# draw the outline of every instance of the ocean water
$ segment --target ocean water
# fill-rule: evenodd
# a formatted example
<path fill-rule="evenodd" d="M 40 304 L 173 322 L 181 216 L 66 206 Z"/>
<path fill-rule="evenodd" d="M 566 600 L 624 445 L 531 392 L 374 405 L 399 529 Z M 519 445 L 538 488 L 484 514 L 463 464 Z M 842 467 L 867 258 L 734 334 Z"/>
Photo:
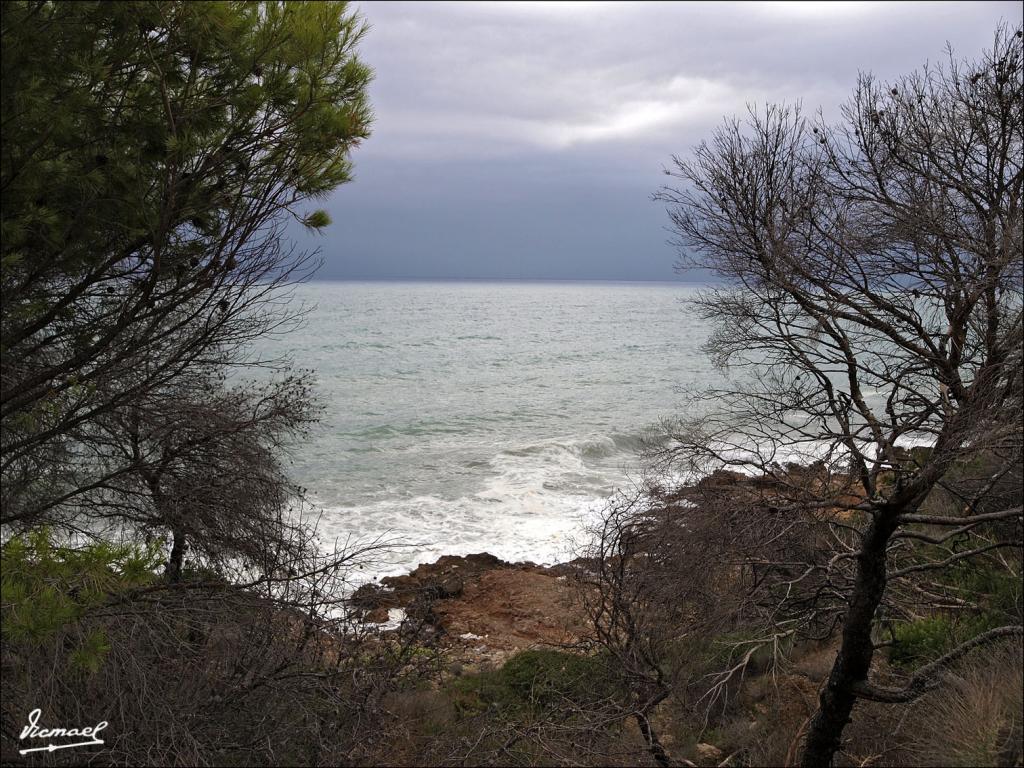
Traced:
<path fill-rule="evenodd" d="M 685 304 L 697 289 L 682 283 L 321 282 L 299 286 L 294 298 L 311 308 L 303 329 L 268 344 L 271 352 L 286 352 L 298 366 L 314 369 L 324 410 L 322 422 L 307 441 L 291 447 L 292 474 L 322 510 L 319 530 L 326 544 L 397 540 L 406 545 L 372 567 L 376 575 L 401 571 L 443 555 L 486 551 L 506 559 L 553 563 L 570 557 L 574 541 L 616 488 L 627 487 L 638 471 L 637 450 L 646 432 L 663 418 L 678 415 L 680 394 L 712 384 L 719 376 L 701 350 L 710 330 Z"/>

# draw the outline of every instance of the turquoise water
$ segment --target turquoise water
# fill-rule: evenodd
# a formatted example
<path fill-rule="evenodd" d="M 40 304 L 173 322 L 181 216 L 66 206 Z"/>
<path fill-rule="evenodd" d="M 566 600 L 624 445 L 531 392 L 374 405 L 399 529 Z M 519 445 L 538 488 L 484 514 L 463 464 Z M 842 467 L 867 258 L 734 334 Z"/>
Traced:
<path fill-rule="evenodd" d="M 638 468 L 636 450 L 647 428 L 678 413 L 679 394 L 706 386 L 718 377 L 701 349 L 709 330 L 684 303 L 697 289 L 684 284 L 626 283 L 322 283 L 299 286 L 295 298 L 312 308 L 303 329 L 272 343 L 273 350 L 287 352 L 298 366 L 315 369 L 324 414 L 311 439 L 292 448 L 293 474 L 324 510 L 320 530 L 327 541 L 395 537 L 411 544 L 381 570 L 397 570 L 444 555 L 488 551 L 507 559 L 552 562 L 566 557 L 586 520 L 616 488 L 626 486 Z"/>

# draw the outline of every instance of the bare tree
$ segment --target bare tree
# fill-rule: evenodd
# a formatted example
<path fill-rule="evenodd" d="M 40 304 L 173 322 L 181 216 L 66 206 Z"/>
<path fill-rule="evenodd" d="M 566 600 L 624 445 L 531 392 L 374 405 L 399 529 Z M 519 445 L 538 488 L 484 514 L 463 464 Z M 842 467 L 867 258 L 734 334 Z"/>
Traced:
<path fill-rule="evenodd" d="M 711 269 L 725 282 L 696 300 L 697 309 L 716 324 L 707 349 L 738 383 L 694 399 L 691 418 L 675 428 L 655 467 L 703 480 L 672 494 L 652 490 L 630 519 L 660 528 L 636 569 L 684 556 L 691 569 L 706 569 L 678 592 L 680 602 L 700 609 L 713 596 L 733 595 L 732 616 L 760 629 L 754 644 L 778 646 L 786 638 L 841 634 L 838 655 L 808 728 L 801 762 L 809 767 L 832 764 L 857 699 L 909 701 L 934 684 L 936 672 L 975 648 L 1023 632 L 1019 613 L 975 635 L 892 687 L 871 679 L 872 662 L 885 626 L 935 610 L 970 611 L 973 595 L 958 592 L 941 575 L 950 569 L 985 562 L 1021 573 L 1022 203 L 1024 135 L 1022 32 L 998 29 L 992 49 L 975 62 L 950 61 L 884 85 L 863 74 L 838 126 L 804 118 L 799 108 L 773 106 L 727 123 L 689 159 L 675 158 L 670 174 L 680 183 L 662 190 L 682 254 L 679 266 Z M 715 680 L 720 687 L 740 665 Z M 612 551 L 624 542 L 620 527 Z"/>

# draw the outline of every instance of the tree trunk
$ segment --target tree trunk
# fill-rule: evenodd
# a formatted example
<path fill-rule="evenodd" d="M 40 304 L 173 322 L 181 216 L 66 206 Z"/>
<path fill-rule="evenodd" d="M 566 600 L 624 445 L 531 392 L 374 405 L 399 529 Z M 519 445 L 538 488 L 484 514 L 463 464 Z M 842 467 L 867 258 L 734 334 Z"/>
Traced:
<path fill-rule="evenodd" d="M 646 714 L 638 712 L 634 716 L 641 732 L 648 746 L 648 751 L 654 758 L 660 768 L 668 768 L 671 764 L 671 760 L 654 731 Z"/>
<path fill-rule="evenodd" d="M 167 564 L 165 573 L 171 582 L 177 582 L 180 580 L 184 554 L 186 548 L 186 544 L 184 531 L 177 527 L 173 528 L 173 539 L 172 546 Z"/>
<path fill-rule="evenodd" d="M 871 633 L 875 614 L 886 589 L 886 552 L 887 544 L 896 527 L 896 513 L 891 510 L 879 511 L 877 517 L 867 530 L 857 565 L 857 576 L 843 624 L 841 645 L 827 682 L 819 697 L 819 708 L 811 720 L 801 764 L 802 768 L 826 768 L 831 765 L 835 754 L 840 748 L 842 732 L 849 721 L 856 698 L 854 687 L 859 682 L 867 680 L 873 656 L 874 648 Z"/>

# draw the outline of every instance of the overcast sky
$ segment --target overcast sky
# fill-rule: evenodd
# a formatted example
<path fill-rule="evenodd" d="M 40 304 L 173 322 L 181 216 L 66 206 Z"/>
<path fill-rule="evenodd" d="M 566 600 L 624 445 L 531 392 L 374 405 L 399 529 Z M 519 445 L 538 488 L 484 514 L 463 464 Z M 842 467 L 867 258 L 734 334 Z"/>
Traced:
<path fill-rule="evenodd" d="M 325 263 L 318 276 L 325 279 L 454 278 L 677 280 L 663 205 L 650 200 L 673 153 L 685 155 L 726 116 L 743 112 L 747 103 L 802 100 L 805 110 L 823 109 L 829 117 L 847 97 L 861 69 L 887 80 L 942 57 L 947 40 L 964 57 L 974 57 L 988 44 L 1000 19 L 1020 23 L 1021 2 L 592 3 L 588 2 L 357 2 L 371 28 L 361 48 L 363 58 L 377 73 L 369 91 L 376 115 L 372 136 L 355 153 L 355 180 L 336 191 L 325 205 L 335 222 L 319 236 L 297 235 L 300 245 L 321 247 Z"/>

